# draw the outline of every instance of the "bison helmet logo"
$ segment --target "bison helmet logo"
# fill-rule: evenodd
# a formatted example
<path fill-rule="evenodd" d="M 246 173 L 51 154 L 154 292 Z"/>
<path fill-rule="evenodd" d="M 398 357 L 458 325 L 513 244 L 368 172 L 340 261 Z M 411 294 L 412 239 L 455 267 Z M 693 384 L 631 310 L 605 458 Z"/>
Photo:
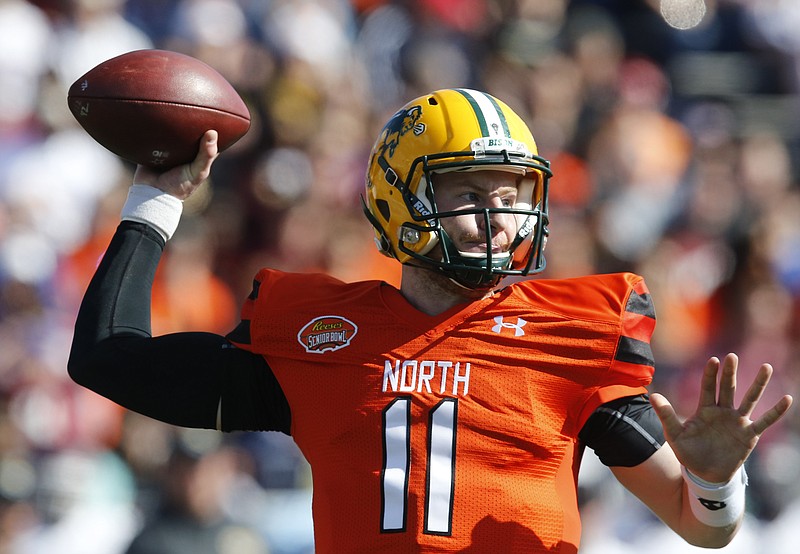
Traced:
<path fill-rule="evenodd" d="M 422 110 L 421 106 L 414 106 L 404 110 L 398 111 L 385 126 L 381 135 L 382 143 L 380 154 L 388 153 L 388 157 L 393 157 L 395 149 L 404 135 L 411 131 L 416 135 L 420 135 L 425 129 L 425 125 L 419 121 L 422 115 Z"/>

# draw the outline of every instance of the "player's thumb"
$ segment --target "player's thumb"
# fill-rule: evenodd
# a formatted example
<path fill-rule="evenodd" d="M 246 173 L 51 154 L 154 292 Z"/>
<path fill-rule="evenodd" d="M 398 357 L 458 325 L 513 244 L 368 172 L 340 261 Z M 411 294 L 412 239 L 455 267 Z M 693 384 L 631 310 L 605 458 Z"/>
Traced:
<path fill-rule="evenodd" d="M 201 183 L 209 177 L 211 166 L 219 153 L 218 146 L 218 134 L 216 130 L 209 130 L 203 135 L 197 155 L 190 165 L 192 181 L 197 184 Z"/>
<path fill-rule="evenodd" d="M 179 183 L 176 195 L 182 199 L 186 198 L 209 177 L 210 173 L 211 167 L 218 154 L 218 150 L 217 141 L 218 137 L 217 132 L 213 130 L 208 130 L 203 136 L 200 142 L 197 154 L 192 161 L 180 167 Z"/>
<path fill-rule="evenodd" d="M 671 403 L 662 395 L 658 393 L 650 393 L 650 402 L 661 422 L 667 438 L 676 437 L 682 429 L 682 425 Z"/>

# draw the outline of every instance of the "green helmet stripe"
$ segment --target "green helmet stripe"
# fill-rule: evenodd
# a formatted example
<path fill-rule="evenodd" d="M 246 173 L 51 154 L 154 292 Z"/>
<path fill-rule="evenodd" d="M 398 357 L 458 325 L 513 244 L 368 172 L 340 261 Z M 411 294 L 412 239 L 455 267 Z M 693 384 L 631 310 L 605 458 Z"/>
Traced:
<path fill-rule="evenodd" d="M 470 104 L 474 111 L 478 120 L 482 135 L 483 137 L 500 136 L 511 137 L 507 121 L 503 112 L 496 100 L 492 97 L 484 93 L 468 89 L 454 89 L 466 98 Z"/>

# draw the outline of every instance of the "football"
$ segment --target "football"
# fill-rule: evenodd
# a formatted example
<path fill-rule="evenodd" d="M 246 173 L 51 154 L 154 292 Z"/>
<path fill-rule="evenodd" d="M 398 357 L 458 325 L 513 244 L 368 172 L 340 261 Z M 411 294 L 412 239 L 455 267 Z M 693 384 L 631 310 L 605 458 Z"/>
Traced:
<path fill-rule="evenodd" d="M 196 156 L 201 138 L 206 130 L 215 129 L 219 134 L 219 151 L 225 150 L 242 137 L 250 128 L 250 113 L 244 101 L 231 84 L 212 67 L 191 56 L 171 51 L 149 49 L 129 52 L 102 62 L 79 78 L 69 88 L 67 101 L 71 112 L 86 132 L 100 144 L 123 159 L 153 168 L 163 170 L 191 161 Z"/>

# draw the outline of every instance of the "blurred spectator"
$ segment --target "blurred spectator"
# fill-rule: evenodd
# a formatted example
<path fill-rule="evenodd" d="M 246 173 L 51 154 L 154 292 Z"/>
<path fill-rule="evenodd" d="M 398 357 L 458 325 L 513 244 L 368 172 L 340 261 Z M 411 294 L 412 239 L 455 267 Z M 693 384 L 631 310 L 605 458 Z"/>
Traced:
<path fill-rule="evenodd" d="M 146 34 L 123 17 L 122 10 L 126 0 L 69 0 L 63 3 L 65 9 L 54 22 L 54 43 L 51 51 L 53 70 L 64 91 L 81 75 L 104 60 L 132 50 L 154 47 L 152 42 Z"/>
<path fill-rule="evenodd" d="M 164 469 L 160 484 L 163 495 L 158 510 L 152 514 L 125 552 L 131 554 L 269 554 L 269 549 L 263 537 L 248 527 L 230 521 L 223 512 L 223 498 L 227 493 L 237 472 L 237 452 L 229 448 L 218 445 L 218 434 L 192 431 L 179 438 Z M 192 442 L 192 435 L 200 439 Z"/>
<path fill-rule="evenodd" d="M 134 495 L 135 491 L 133 478 L 128 467 L 112 452 L 77 451 L 66 449 L 43 457 L 38 468 L 39 477 L 34 502 L 38 519 L 15 538 L 8 552 L 15 554 L 45 554 L 55 552 L 67 554 L 104 554 L 121 553 L 135 528 Z"/>
<path fill-rule="evenodd" d="M 228 286 L 213 271 L 216 248 L 213 234 L 206 228 L 206 223 L 190 216 L 185 218 L 185 231 L 177 232 L 169 252 L 159 269 L 153 288 L 152 324 L 154 333 L 159 335 L 182 330 L 208 331 L 222 333 L 228 332 L 237 321 L 235 316 L 239 303 Z M 188 289 L 194 291 L 190 296 L 184 292 Z"/>
<path fill-rule="evenodd" d="M 5 92 L 0 99 L 0 137 L 3 153 L 12 146 L 6 142 L 18 130 L 23 130 L 34 116 L 41 80 L 48 71 L 48 55 L 51 27 L 44 13 L 24 0 L 4 0 L 0 5 L 0 74 Z M 5 157 L 0 154 L 0 162 Z"/>

